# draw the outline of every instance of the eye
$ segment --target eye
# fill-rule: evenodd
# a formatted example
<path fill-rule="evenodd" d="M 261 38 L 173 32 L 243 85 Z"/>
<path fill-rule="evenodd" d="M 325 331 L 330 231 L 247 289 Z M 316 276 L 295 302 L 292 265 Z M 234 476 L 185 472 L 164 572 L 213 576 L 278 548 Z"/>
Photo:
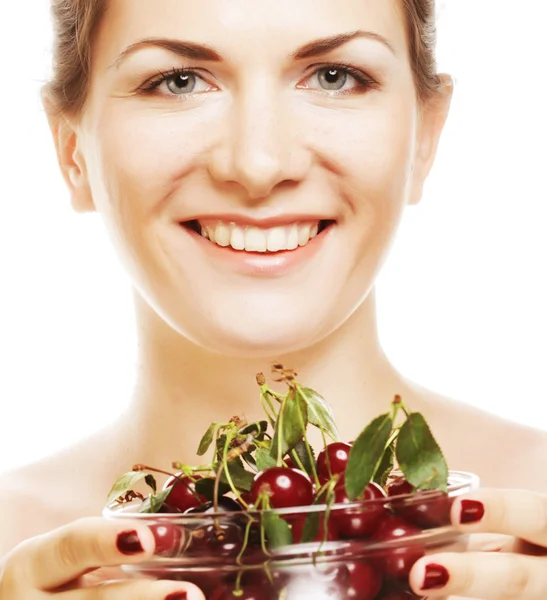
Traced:
<path fill-rule="evenodd" d="M 348 80 L 349 75 L 346 71 L 336 68 L 328 68 L 319 70 L 316 74 L 320 86 L 329 91 L 338 91 L 342 89 Z"/>
<path fill-rule="evenodd" d="M 315 69 L 299 87 L 302 88 L 328 92 L 340 95 L 364 92 L 373 87 L 375 83 L 369 76 L 359 69 L 348 65 L 343 65 L 334 64 L 330 65 L 325 65 Z"/>
<path fill-rule="evenodd" d="M 150 80 L 141 86 L 141 91 L 151 93 L 153 92 L 168 96 L 182 96 L 196 94 L 210 91 L 215 88 L 201 77 L 197 72 L 185 69 L 173 69 L 168 72 L 161 72 L 154 78 Z"/>

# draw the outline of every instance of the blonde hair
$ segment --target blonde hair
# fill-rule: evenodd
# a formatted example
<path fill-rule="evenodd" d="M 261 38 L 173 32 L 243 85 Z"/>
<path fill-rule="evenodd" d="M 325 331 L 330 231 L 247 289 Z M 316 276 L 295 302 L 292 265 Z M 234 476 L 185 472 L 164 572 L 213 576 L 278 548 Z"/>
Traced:
<path fill-rule="evenodd" d="M 107 9 L 105 0 L 51 0 L 51 11 L 54 27 L 53 64 L 53 76 L 45 87 L 45 91 L 54 110 L 74 117 L 80 114 L 85 104 L 89 89 L 90 81 L 92 43 L 102 17 Z M 436 39 L 435 0 L 401 0 L 407 28 L 410 58 L 418 97 L 424 101 L 434 96 L 439 90 L 440 85 L 435 56 Z"/>

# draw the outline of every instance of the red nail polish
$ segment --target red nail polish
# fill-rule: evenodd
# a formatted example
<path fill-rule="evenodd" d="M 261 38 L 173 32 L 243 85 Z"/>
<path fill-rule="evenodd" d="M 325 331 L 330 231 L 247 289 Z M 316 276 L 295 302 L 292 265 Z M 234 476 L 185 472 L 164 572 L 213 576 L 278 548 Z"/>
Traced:
<path fill-rule="evenodd" d="M 144 550 L 139 539 L 137 531 L 133 530 L 129 531 L 126 531 L 119 534 L 117 540 L 117 548 L 122 554 L 129 555 L 137 554 L 143 552 Z"/>
<path fill-rule="evenodd" d="M 428 564 L 425 568 L 425 575 L 423 584 L 421 590 L 427 590 L 440 589 L 446 586 L 449 580 L 449 574 L 446 568 L 440 565 L 434 564 Z"/>
<path fill-rule="evenodd" d="M 187 600 L 187 593 L 184 591 L 180 591 L 171 594 L 166 597 L 165 600 Z"/>
<path fill-rule="evenodd" d="M 485 510 L 484 506 L 481 502 L 473 500 L 462 500 L 461 506 L 460 523 L 463 524 L 468 524 L 480 522 L 484 516 Z"/>

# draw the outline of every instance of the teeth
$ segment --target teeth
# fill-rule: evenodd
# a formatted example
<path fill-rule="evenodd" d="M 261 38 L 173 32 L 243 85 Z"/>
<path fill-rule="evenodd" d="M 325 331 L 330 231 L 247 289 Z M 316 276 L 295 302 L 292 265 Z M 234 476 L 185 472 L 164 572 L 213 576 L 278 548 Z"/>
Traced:
<path fill-rule="evenodd" d="M 211 225 L 207 224 L 200 227 L 202 236 L 222 247 L 232 246 L 233 250 L 264 253 L 269 252 L 276 252 L 288 250 L 294 250 L 305 245 L 318 234 L 319 222 L 309 223 L 296 223 L 286 226 L 278 226 L 267 229 L 262 229 L 254 226 L 242 227 L 235 224 L 219 222 Z"/>

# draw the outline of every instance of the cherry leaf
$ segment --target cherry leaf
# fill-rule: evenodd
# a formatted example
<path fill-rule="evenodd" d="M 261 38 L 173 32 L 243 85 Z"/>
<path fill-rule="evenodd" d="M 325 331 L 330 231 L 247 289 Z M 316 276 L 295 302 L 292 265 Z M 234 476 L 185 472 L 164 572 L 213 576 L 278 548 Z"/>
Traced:
<path fill-rule="evenodd" d="M 138 513 L 156 513 L 159 511 L 171 492 L 174 486 L 170 486 L 170 487 L 156 494 L 152 494 L 147 497 L 143 502 L 139 508 Z"/>
<path fill-rule="evenodd" d="M 278 514 L 271 512 L 265 512 L 262 517 L 262 522 L 270 548 L 274 550 L 281 547 L 291 545 L 293 541 L 293 537 L 290 527 L 286 521 L 281 518 Z"/>
<path fill-rule="evenodd" d="M 250 491 L 254 478 L 254 474 L 245 469 L 240 459 L 234 459 L 228 463 L 229 474 L 234 485 L 241 491 Z M 228 483 L 228 480 L 224 471 L 221 476 L 221 482 Z"/>
<path fill-rule="evenodd" d="M 400 468 L 408 482 L 412 484 L 415 488 L 424 490 L 431 489 L 447 490 L 448 480 L 448 467 L 443 454 L 429 427 L 421 413 L 411 413 L 402 425 L 397 439 L 396 456 Z"/>
<path fill-rule="evenodd" d="M 256 450 L 255 454 L 255 458 L 256 464 L 258 471 L 262 471 L 268 468 L 276 466 L 276 460 L 271 456 L 269 451 L 261 448 Z"/>
<path fill-rule="evenodd" d="M 145 481 L 148 486 L 153 490 L 153 494 L 157 492 L 157 484 L 156 480 L 153 475 L 149 474 L 147 474 L 145 478 Z"/>
<path fill-rule="evenodd" d="M 349 455 L 345 476 L 345 486 L 347 494 L 350 500 L 355 500 L 361 495 L 374 476 L 383 457 L 392 431 L 393 422 L 390 414 L 388 413 L 375 418 L 362 432 L 354 442 Z"/>
<path fill-rule="evenodd" d="M 315 456 L 313 448 L 310 445 L 311 458 L 305 443 L 304 440 L 300 440 L 296 445 L 294 449 L 303 467 L 305 472 L 311 477 L 313 477 L 314 470 L 312 466 L 312 457 L 315 462 Z"/>
<path fill-rule="evenodd" d="M 207 452 L 213 442 L 214 434 L 218 424 L 213 422 L 203 436 L 199 444 L 197 455 L 202 456 Z"/>
<path fill-rule="evenodd" d="M 215 479 L 211 477 L 208 477 L 197 480 L 195 484 L 195 488 L 196 492 L 204 496 L 207 500 L 212 501 L 214 500 L 214 495 Z M 218 494 L 219 498 L 224 495 L 231 491 L 230 487 L 227 483 L 219 482 L 219 490 Z"/>
<path fill-rule="evenodd" d="M 114 484 L 107 497 L 107 504 L 109 504 L 133 489 L 138 483 L 147 478 L 148 474 L 142 471 L 131 471 L 120 476 Z"/>
<path fill-rule="evenodd" d="M 291 390 L 282 404 L 276 424 L 270 455 L 277 460 L 279 448 L 281 457 L 283 457 L 294 448 L 299 441 L 303 439 L 308 422 L 308 418 L 307 403 L 302 395 Z"/>
<path fill-rule="evenodd" d="M 339 433 L 335 422 L 334 415 L 330 406 L 322 396 L 310 388 L 298 388 L 300 393 L 304 396 L 308 409 L 308 413 L 309 423 L 317 428 L 322 429 L 336 442 L 340 440 Z"/>
<path fill-rule="evenodd" d="M 395 450 L 394 442 L 392 442 L 386 449 L 379 465 L 373 478 L 373 481 L 383 487 L 386 483 L 390 474 L 394 468 Z"/>

